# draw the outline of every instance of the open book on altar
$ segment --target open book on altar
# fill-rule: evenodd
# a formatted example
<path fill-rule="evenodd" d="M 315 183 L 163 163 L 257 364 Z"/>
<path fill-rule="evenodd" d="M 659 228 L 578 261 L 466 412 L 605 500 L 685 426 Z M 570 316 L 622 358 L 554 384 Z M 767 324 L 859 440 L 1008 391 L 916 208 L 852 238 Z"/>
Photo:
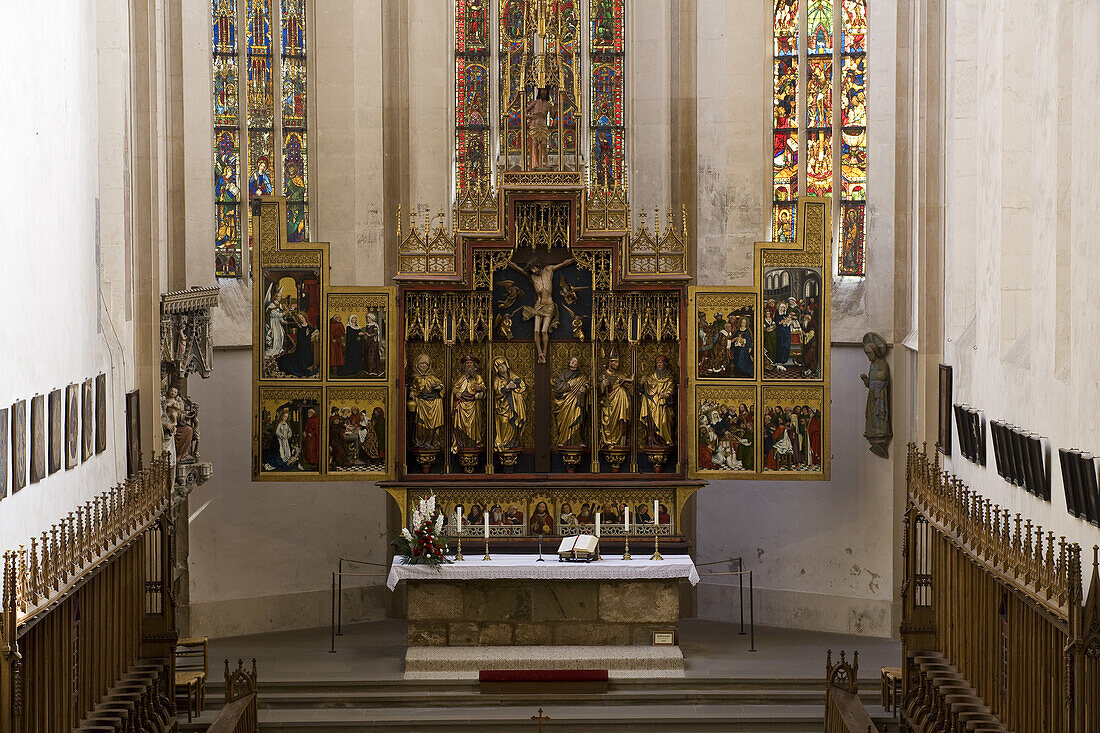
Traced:
<path fill-rule="evenodd" d="M 559 561 L 589 561 L 596 555 L 599 539 L 593 535 L 582 534 L 574 536 L 563 538 L 558 549 Z"/>

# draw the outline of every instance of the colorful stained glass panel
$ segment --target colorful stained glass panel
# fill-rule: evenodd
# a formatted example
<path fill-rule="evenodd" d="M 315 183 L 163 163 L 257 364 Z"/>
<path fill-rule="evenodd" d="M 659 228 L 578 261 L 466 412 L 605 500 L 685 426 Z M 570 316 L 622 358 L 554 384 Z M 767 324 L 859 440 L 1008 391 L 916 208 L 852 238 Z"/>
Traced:
<path fill-rule="evenodd" d="M 844 56 L 843 62 L 842 95 L 843 99 L 842 116 L 842 123 L 845 127 L 854 126 L 865 126 L 867 122 L 865 75 L 866 56 L 862 54 L 851 56 Z"/>
<path fill-rule="evenodd" d="M 866 196 L 866 131 L 864 127 L 853 131 L 846 130 L 842 131 L 842 150 L 841 154 L 842 176 L 842 198 L 846 200 L 864 200 Z"/>
<path fill-rule="evenodd" d="M 623 30 L 624 18 L 624 9 L 622 0 L 593 0 L 590 4 L 591 32 L 591 50 L 595 53 L 622 53 L 624 36 Z"/>
<path fill-rule="evenodd" d="M 236 56 L 228 56 L 218 55 L 213 57 L 212 67 L 213 77 L 213 109 L 215 126 L 234 126 L 239 126 L 238 65 Z"/>
<path fill-rule="evenodd" d="M 212 31 L 213 53 L 218 54 L 235 54 L 237 50 L 236 40 L 237 12 L 237 0 L 212 0 Z"/>
<path fill-rule="evenodd" d="M 305 0 L 281 0 L 282 22 L 281 21 L 282 51 L 283 56 L 304 56 L 306 52 L 306 23 Z"/>
<path fill-rule="evenodd" d="M 773 208 L 772 241 L 779 242 L 795 242 L 796 203 L 776 203 Z"/>
<path fill-rule="evenodd" d="M 306 123 L 307 97 L 306 82 L 306 60 L 301 57 L 284 57 L 282 61 L 283 70 L 282 79 L 282 110 L 284 127 L 304 127 Z"/>
<path fill-rule="evenodd" d="M 797 128 L 797 57 L 779 57 L 774 60 L 774 85 L 773 96 L 774 106 L 773 125 L 775 129 Z"/>
<path fill-rule="evenodd" d="M 796 131 L 784 132 L 778 131 L 774 133 L 773 198 L 777 201 L 796 201 L 798 192 L 797 180 L 798 168 L 798 136 Z"/>
<path fill-rule="evenodd" d="M 843 0 L 843 50 L 845 53 L 866 52 L 866 33 L 867 29 L 866 8 L 866 0 Z"/>
<path fill-rule="evenodd" d="M 460 57 L 456 61 L 456 124 L 463 127 L 470 126 L 483 126 L 487 124 L 489 104 L 490 76 L 489 69 L 483 58 L 468 59 Z"/>
<path fill-rule="evenodd" d="M 219 130 L 216 134 L 216 146 L 214 160 L 215 182 L 215 201 L 220 202 L 236 202 L 240 200 L 240 191 L 238 179 L 239 162 L 239 132 L 236 128 L 231 130 Z"/>
<path fill-rule="evenodd" d="M 274 176 L 272 168 L 272 161 L 274 154 L 272 136 L 272 132 L 249 132 L 249 198 L 256 196 L 269 196 L 274 194 Z"/>
<path fill-rule="evenodd" d="M 489 11 L 489 0 L 456 0 L 456 53 L 462 53 L 471 51 L 488 52 L 490 36 L 490 30 L 488 25 Z"/>
<path fill-rule="evenodd" d="M 215 263 L 216 277 L 239 277 L 241 273 L 240 230 L 240 213 L 241 205 L 237 203 L 215 205 L 216 215 Z"/>
<path fill-rule="evenodd" d="M 248 40 L 247 109 L 249 128 L 269 128 L 273 126 L 273 102 L 271 30 L 270 0 L 247 0 Z"/>
<path fill-rule="evenodd" d="M 832 136 L 830 131 L 819 131 L 807 133 L 806 170 L 806 190 L 808 196 L 829 196 L 832 191 Z"/>
<path fill-rule="evenodd" d="M 615 58 L 593 64 L 592 77 L 591 110 L 592 126 L 614 126 L 623 124 L 622 75 L 623 58 Z"/>
<path fill-rule="evenodd" d="M 865 275 L 865 204 L 861 202 L 842 202 L 841 242 L 838 265 L 838 271 L 840 275 L 859 276 Z"/>
<path fill-rule="evenodd" d="M 775 56 L 798 56 L 798 21 L 799 9 L 798 0 L 775 0 L 774 7 L 774 22 L 773 35 Z"/>
<path fill-rule="evenodd" d="M 831 55 L 833 47 L 833 0 L 809 0 L 807 7 L 807 53 L 811 55 L 818 54 L 826 54 Z"/>
<path fill-rule="evenodd" d="M 807 128 L 825 128 L 831 126 L 832 106 L 832 59 L 828 57 L 824 58 L 808 58 L 807 97 Z"/>

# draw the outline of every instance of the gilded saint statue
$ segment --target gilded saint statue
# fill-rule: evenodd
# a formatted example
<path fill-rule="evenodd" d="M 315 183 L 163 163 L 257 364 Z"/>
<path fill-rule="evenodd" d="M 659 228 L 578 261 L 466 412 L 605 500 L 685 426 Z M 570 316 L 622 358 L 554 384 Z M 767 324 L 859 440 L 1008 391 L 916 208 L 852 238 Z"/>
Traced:
<path fill-rule="evenodd" d="M 566 368 L 552 378 L 552 417 L 554 444 L 556 448 L 585 446 L 583 431 L 587 393 L 590 385 L 587 375 L 582 371 L 579 358 L 575 355 L 570 355 Z"/>
<path fill-rule="evenodd" d="M 504 451 L 517 449 L 521 447 L 522 432 L 527 420 L 526 406 L 525 402 L 526 384 L 521 376 L 513 374 L 508 360 L 503 356 L 498 356 L 493 362 L 492 386 L 495 414 L 494 422 L 495 432 L 495 449 Z"/>
<path fill-rule="evenodd" d="M 407 405 L 414 427 L 414 446 L 420 450 L 439 450 L 441 446 L 441 436 L 444 414 L 443 400 L 444 384 L 434 373 L 430 356 L 421 353 L 415 360 L 413 373 L 409 381 Z"/>
<path fill-rule="evenodd" d="M 559 324 L 557 308 L 552 296 L 554 272 L 573 263 L 574 259 L 570 258 L 556 265 L 543 265 L 534 258 L 524 270 L 508 259 L 507 266 L 530 279 L 536 295 L 535 306 L 523 306 L 523 316 L 526 321 L 534 317 L 534 339 L 539 363 L 545 363 L 549 340 L 549 335 Z"/>
<path fill-rule="evenodd" d="M 548 169 L 548 149 L 551 135 L 550 120 L 551 116 L 555 110 L 555 106 L 551 100 L 552 95 L 550 86 L 537 88 L 536 96 L 526 108 L 528 137 L 528 170 L 535 171 Z"/>
<path fill-rule="evenodd" d="M 461 449 L 476 449 L 484 446 L 484 405 L 487 388 L 484 379 L 478 371 L 479 361 L 474 355 L 468 355 L 463 358 L 463 371 L 453 384 L 451 395 L 451 410 L 453 433 L 452 452 L 456 453 Z"/>
<path fill-rule="evenodd" d="M 645 429 L 645 446 L 653 448 L 671 446 L 674 442 L 674 412 L 676 385 L 675 377 L 668 369 L 667 356 L 659 353 L 654 359 L 654 371 L 641 379 L 641 403 L 639 407 L 639 417 Z"/>
<path fill-rule="evenodd" d="M 626 447 L 628 438 L 631 410 L 630 390 L 632 386 L 632 377 L 623 373 L 620 369 L 620 360 L 617 351 L 612 350 L 606 369 L 600 377 L 599 390 L 602 399 L 600 429 L 600 448 L 609 448 Z"/>
<path fill-rule="evenodd" d="M 868 391 L 865 413 L 865 437 L 870 444 L 870 449 L 874 454 L 888 459 L 888 449 L 892 436 L 889 393 L 890 383 L 890 373 L 885 357 L 887 348 L 884 339 L 876 333 L 868 332 L 862 340 L 865 353 L 870 361 L 868 372 L 860 376 Z"/>

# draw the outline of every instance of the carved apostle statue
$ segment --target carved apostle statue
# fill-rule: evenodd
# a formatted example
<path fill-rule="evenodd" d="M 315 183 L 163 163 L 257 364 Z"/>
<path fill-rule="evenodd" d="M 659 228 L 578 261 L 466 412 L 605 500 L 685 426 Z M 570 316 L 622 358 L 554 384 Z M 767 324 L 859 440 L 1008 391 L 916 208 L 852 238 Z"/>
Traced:
<path fill-rule="evenodd" d="M 668 369 L 667 356 L 659 353 L 655 358 L 653 372 L 641 379 L 641 403 L 639 409 L 639 417 L 645 429 L 645 447 L 662 447 L 674 445 L 674 412 L 676 385 L 674 376 Z"/>
<path fill-rule="evenodd" d="M 863 348 L 870 362 L 868 373 L 859 375 L 868 389 L 865 413 L 865 437 L 870 444 L 871 452 L 884 458 L 888 458 L 888 449 L 892 436 L 889 390 L 890 386 L 890 373 L 885 357 L 887 347 L 881 336 L 873 332 L 868 332 L 863 338 Z"/>
<path fill-rule="evenodd" d="M 498 356 L 493 362 L 492 386 L 495 412 L 494 420 L 495 436 L 494 445 L 497 450 L 513 450 L 521 447 L 522 432 L 527 420 L 525 399 L 526 383 L 522 377 L 513 373 L 507 359 L 503 356 Z"/>
<path fill-rule="evenodd" d="M 466 355 L 462 362 L 462 373 L 455 379 L 451 394 L 451 411 L 453 431 L 452 452 L 457 453 L 459 449 L 481 448 L 484 444 L 484 405 L 487 388 L 484 379 L 478 371 L 479 361 L 474 355 Z"/>
<path fill-rule="evenodd" d="M 627 444 L 631 411 L 630 391 L 633 379 L 620 370 L 620 360 L 617 351 L 612 350 L 606 369 L 600 377 L 599 392 L 602 401 L 601 408 L 600 441 L 601 447 L 622 447 Z"/>
<path fill-rule="evenodd" d="M 555 447 L 578 447 L 586 445 L 583 432 L 587 394 L 590 385 L 588 377 L 581 368 L 580 358 L 573 354 L 568 360 L 566 368 L 552 379 L 552 416 L 554 441 Z"/>
<path fill-rule="evenodd" d="M 444 384 L 434 373 L 430 356 L 421 353 L 415 360 L 413 373 L 409 382 L 407 408 L 411 415 L 414 426 L 414 443 L 417 448 L 423 450 L 439 450 L 441 446 L 441 434 L 444 413 L 443 400 Z"/>

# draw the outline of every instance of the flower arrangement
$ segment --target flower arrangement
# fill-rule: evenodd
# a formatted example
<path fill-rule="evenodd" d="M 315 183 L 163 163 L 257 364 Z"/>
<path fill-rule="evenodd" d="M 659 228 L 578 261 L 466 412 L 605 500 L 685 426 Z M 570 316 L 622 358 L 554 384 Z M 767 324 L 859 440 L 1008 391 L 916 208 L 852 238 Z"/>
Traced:
<path fill-rule="evenodd" d="M 413 513 L 410 524 L 413 529 L 403 528 L 394 543 L 398 554 L 402 555 L 401 564 L 422 564 L 437 566 L 453 562 L 445 555 L 448 549 L 446 540 L 442 533 L 443 516 L 436 506 L 436 499 L 434 494 L 425 499 L 421 499 Z"/>

